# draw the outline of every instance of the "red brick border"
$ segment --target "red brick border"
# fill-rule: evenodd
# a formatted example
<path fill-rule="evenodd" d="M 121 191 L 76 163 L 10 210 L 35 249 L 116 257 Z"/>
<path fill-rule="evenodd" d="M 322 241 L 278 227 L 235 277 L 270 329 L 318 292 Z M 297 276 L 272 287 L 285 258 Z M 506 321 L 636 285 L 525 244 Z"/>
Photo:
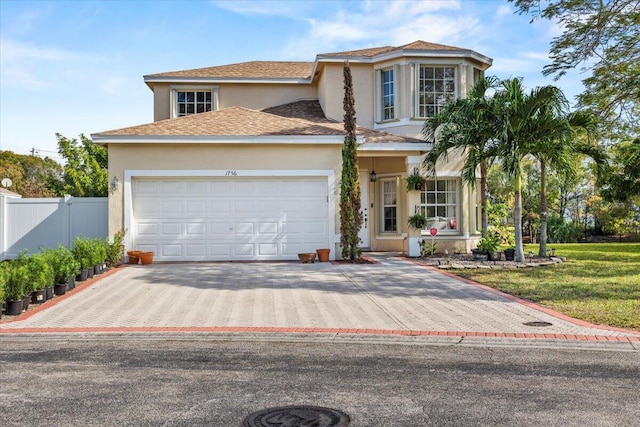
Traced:
<path fill-rule="evenodd" d="M 166 333 L 171 332 L 194 333 L 295 333 L 318 334 L 371 335 L 428 336 L 498 338 L 523 339 L 545 339 L 581 341 L 625 342 L 640 342 L 640 336 L 603 336 L 533 333 L 508 333 L 486 332 L 454 331 L 391 330 L 381 329 L 347 328 L 267 327 L 239 327 L 221 326 L 219 327 L 98 327 L 76 328 L 30 328 L 0 329 L 0 334 L 35 333 Z"/>

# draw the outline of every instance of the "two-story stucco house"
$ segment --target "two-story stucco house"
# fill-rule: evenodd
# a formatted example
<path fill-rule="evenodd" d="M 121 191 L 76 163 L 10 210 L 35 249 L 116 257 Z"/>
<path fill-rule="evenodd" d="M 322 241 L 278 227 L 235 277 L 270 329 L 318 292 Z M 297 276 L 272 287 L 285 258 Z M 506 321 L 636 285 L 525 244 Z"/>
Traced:
<path fill-rule="evenodd" d="M 420 191 L 407 191 L 404 178 L 417 170 L 430 145 L 419 138 L 424 121 L 448 98 L 463 97 L 491 64 L 493 60 L 471 50 L 419 41 L 400 47 L 391 46 L 317 55 L 314 62 L 268 62 L 258 61 L 147 75 L 143 79 L 154 94 L 154 123 L 92 134 L 93 142 L 108 146 L 110 180 L 116 181 L 109 197 L 109 228 L 111 235 L 124 226 L 128 231 L 125 243 L 127 249 L 154 251 L 156 260 L 278 260 L 297 259 L 297 254 L 331 247 L 331 257 L 339 256 L 339 186 L 343 140 L 343 65 L 349 61 L 353 77 L 358 129 L 358 150 L 364 222 L 360 235 L 365 251 L 402 251 L 418 256 L 418 241 L 432 227 L 438 228 L 439 249 L 456 246 L 466 252 L 478 236 L 477 195 L 459 180 L 461 159 L 449 159 Z M 425 231 L 409 229 L 406 219 L 419 210 L 430 219 Z"/>

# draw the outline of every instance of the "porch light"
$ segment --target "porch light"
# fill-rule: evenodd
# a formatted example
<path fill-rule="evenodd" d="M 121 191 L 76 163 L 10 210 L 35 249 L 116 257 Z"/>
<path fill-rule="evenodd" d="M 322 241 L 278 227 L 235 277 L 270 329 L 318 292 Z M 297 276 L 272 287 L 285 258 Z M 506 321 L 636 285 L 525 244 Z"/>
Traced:
<path fill-rule="evenodd" d="M 116 192 L 118 189 L 119 185 L 119 181 L 117 177 L 115 176 L 114 176 L 111 182 L 110 187 L 111 185 L 111 190 L 112 192 Z"/>
<path fill-rule="evenodd" d="M 376 182 L 377 178 L 376 172 L 373 169 L 370 174 L 370 182 Z"/>

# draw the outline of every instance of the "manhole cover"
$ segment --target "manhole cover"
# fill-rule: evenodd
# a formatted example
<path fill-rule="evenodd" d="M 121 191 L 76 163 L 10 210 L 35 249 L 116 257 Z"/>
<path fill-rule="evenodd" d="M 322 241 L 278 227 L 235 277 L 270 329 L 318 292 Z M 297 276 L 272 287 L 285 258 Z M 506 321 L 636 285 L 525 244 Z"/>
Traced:
<path fill-rule="evenodd" d="M 329 408 L 310 406 L 285 406 L 265 409 L 253 413 L 247 416 L 244 421 L 244 427 L 345 427 L 349 425 L 350 419 L 348 415 L 340 411 Z"/>
<path fill-rule="evenodd" d="M 552 326 L 552 323 L 541 321 L 531 321 L 529 322 L 524 322 L 523 324 L 527 326 L 540 327 L 545 327 Z"/>

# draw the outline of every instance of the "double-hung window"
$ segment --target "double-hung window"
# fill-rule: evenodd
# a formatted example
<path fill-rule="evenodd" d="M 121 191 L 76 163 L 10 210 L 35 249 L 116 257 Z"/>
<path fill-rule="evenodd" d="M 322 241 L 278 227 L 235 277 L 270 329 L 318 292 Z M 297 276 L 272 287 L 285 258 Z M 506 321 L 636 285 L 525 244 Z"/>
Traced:
<path fill-rule="evenodd" d="M 420 65 L 418 76 L 418 90 L 417 109 L 418 117 L 431 117 L 449 100 L 455 98 L 456 94 L 455 83 L 455 67 L 433 66 Z"/>
<path fill-rule="evenodd" d="M 458 180 L 454 179 L 427 180 L 421 195 L 420 213 L 427 218 L 427 223 L 426 230 L 435 227 L 441 232 L 456 232 L 459 226 L 457 221 L 458 215 Z"/>
<path fill-rule="evenodd" d="M 188 87 L 176 87 L 171 89 L 172 107 L 172 113 L 171 117 L 179 117 L 212 111 L 217 109 L 217 87 L 198 87 L 194 88 Z"/>
<path fill-rule="evenodd" d="M 381 82 L 382 86 L 381 90 L 382 98 L 382 107 L 381 116 L 382 120 L 391 120 L 395 118 L 395 102 L 394 79 L 394 71 L 393 68 L 381 71 Z"/>
<path fill-rule="evenodd" d="M 380 186 L 382 205 L 382 212 L 380 226 L 380 231 L 383 233 L 397 233 L 398 229 L 398 215 L 397 192 L 397 178 L 392 178 L 388 179 L 383 179 L 379 180 Z"/>

